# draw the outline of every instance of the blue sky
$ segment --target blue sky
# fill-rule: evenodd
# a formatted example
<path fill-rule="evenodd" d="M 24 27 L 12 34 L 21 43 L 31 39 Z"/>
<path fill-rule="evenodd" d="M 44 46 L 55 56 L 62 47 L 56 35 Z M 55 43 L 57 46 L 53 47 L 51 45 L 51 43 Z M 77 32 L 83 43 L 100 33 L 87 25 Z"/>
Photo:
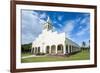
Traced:
<path fill-rule="evenodd" d="M 56 11 L 41 11 L 37 10 L 39 11 L 33 10 L 21 10 L 22 19 L 21 21 L 22 25 L 21 28 L 22 31 L 20 32 L 22 33 L 21 38 L 21 42 L 22 44 L 26 44 L 30 43 L 41 33 L 43 28 L 42 27 L 48 16 L 49 16 L 53 26 L 54 26 L 54 30 L 60 32 L 58 33 L 64 32 L 66 33 L 66 37 L 69 38 L 80 45 L 81 45 L 81 44 L 83 41 L 88 42 L 90 39 L 90 15 L 89 13 L 69 12 L 62 12 L 58 11 L 60 12 Z"/>

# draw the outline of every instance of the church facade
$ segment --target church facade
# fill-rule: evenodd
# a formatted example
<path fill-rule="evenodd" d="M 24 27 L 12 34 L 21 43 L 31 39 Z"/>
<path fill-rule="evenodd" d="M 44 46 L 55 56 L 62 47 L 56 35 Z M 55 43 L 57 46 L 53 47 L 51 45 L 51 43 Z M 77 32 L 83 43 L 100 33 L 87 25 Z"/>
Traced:
<path fill-rule="evenodd" d="M 32 42 L 32 46 L 31 51 L 33 54 L 42 53 L 54 55 L 60 55 L 69 54 L 80 51 L 81 50 L 79 45 L 74 42 L 71 40 L 67 38 L 66 39 L 65 32 L 61 33 L 56 32 L 58 31 L 53 31 L 53 26 L 49 18 L 49 16 L 46 22 L 45 22 L 43 26 L 43 30 L 41 34 Z"/>

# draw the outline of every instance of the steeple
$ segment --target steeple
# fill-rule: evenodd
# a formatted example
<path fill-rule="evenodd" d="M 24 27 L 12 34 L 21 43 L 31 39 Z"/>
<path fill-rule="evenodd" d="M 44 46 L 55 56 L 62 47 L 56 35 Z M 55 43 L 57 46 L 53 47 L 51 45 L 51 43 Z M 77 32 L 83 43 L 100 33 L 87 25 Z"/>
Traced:
<path fill-rule="evenodd" d="M 50 22 L 50 17 L 48 15 L 47 22 Z"/>
<path fill-rule="evenodd" d="M 48 16 L 46 23 L 43 25 L 43 29 L 48 31 L 53 29 L 53 27 L 51 21 L 50 22 L 50 17 Z"/>

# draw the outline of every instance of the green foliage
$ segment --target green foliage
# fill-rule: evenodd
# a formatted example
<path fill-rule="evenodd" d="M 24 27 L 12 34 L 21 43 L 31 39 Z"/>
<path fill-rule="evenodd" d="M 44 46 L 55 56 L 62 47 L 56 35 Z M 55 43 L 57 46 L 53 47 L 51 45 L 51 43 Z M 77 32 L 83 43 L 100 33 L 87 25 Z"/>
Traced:
<path fill-rule="evenodd" d="M 85 47 L 86 46 L 86 42 L 84 40 L 82 43 L 82 47 Z"/>
<path fill-rule="evenodd" d="M 21 52 L 24 53 L 31 52 L 32 43 L 28 43 L 30 44 L 25 44 L 21 45 Z"/>
<path fill-rule="evenodd" d="M 21 53 L 21 57 L 29 56 L 33 54 L 31 53 Z"/>

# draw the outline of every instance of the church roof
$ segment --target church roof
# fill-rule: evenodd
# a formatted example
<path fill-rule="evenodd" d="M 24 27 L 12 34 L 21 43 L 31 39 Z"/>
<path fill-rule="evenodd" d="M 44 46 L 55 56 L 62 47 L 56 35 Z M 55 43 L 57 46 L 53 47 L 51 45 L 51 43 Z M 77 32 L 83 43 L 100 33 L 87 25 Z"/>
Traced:
<path fill-rule="evenodd" d="M 70 39 L 66 38 L 66 40 L 64 41 L 68 42 L 73 45 L 80 47 L 79 45 Z"/>

